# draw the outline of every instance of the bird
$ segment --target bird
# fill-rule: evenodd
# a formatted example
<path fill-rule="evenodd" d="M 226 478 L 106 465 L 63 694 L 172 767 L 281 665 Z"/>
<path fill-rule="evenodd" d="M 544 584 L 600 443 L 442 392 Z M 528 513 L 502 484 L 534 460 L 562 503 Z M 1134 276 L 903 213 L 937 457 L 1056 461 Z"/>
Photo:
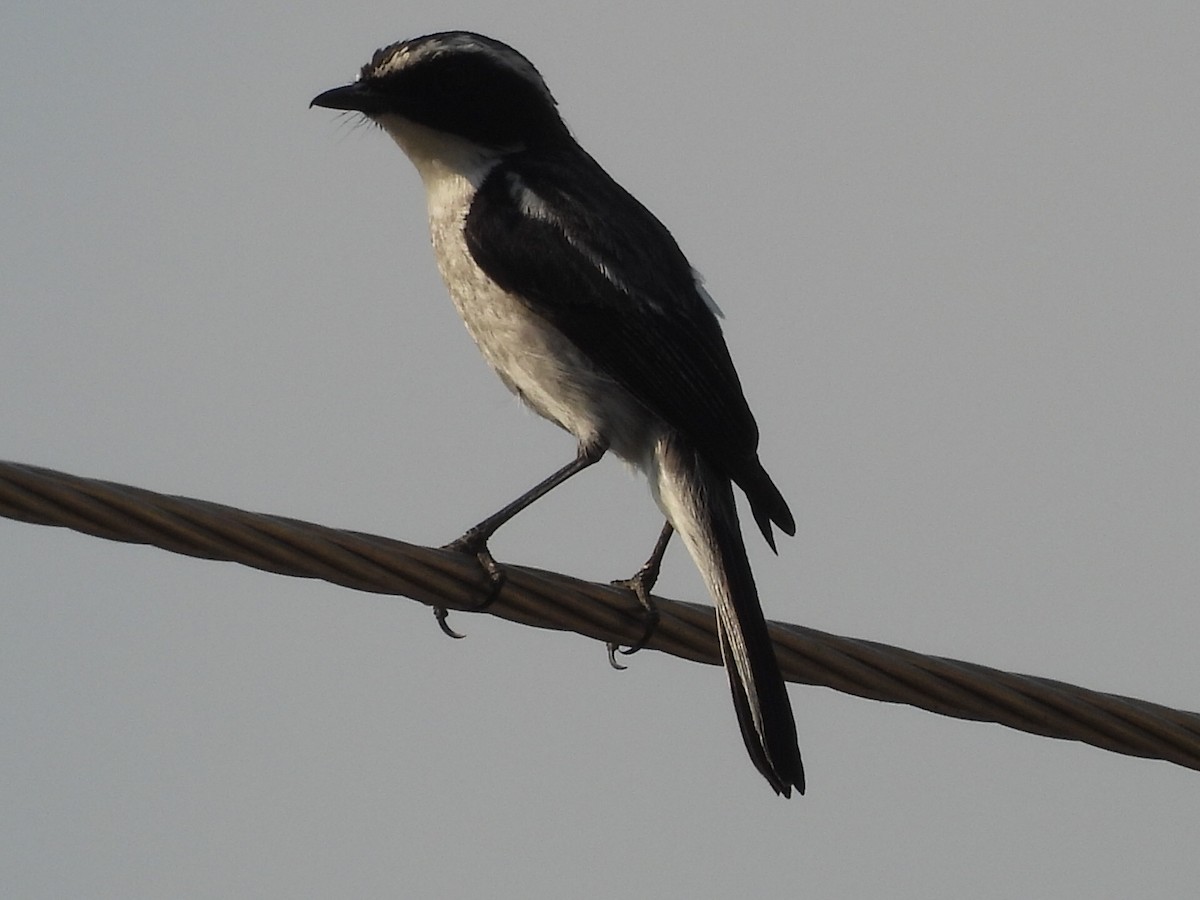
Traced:
<path fill-rule="evenodd" d="M 775 551 L 774 527 L 791 536 L 797 528 L 789 506 L 758 458 L 759 433 L 718 321 L 722 314 L 671 233 L 653 214 L 610 176 L 573 138 L 542 75 L 526 57 L 499 40 L 468 31 L 444 31 L 397 42 L 376 51 L 353 82 L 319 93 L 309 106 L 360 114 L 383 129 L 412 161 L 424 185 L 433 253 L 453 303 L 482 355 L 504 384 L 531 409 L 571 434 L 578 444 L 574 459 L 449 546 L 475 554 L 498 581 L 503 574 L 487 550 L 487 540 L 499 527 L 544 494 L 611 452 L 645 474 L 652 494 L 666 521 L 653 555 L 628 584 L 653 614 L 649 593 L 671 534 L 678 532 L 714 600 L 719 644 L 741 733 L 752 762 L 778 795 L 804 794 L 805 781 L 793 713 L 765 621 L 739 523 L 733 487 L 744 492 L 758 528 Z"/>

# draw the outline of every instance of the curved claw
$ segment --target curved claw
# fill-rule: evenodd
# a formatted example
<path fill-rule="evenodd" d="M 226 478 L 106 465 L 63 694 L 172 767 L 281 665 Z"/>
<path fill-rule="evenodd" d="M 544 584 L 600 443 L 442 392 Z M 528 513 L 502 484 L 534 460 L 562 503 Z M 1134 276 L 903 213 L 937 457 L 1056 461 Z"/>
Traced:
<path fill-rule="evenodd" d="M 616 652 L 626 653 L 614 642 L 608 642 L 606 646 L 607 648 L 609 662 L 612 668 L 619 671 L 625 671 L 628 667 L 620 664 L 616 659 Z"/>
<path fill-rule="evenodd" d="M 631 655 L 646 647 L 660 621 L 660 614 L 650 593 L 657 581 L 665 552 L 674 531 L 672 524 L 668 520 L 664 525 L 651 556 L 632 578 L 611 582 L 615 586 L 630 590 L 636 597 L 646 613 L 643 635 L 627 649 L 621 650 L 613 643 L 609 644 L 610 663 L 616 668 L 626 668 L 616 665 L 614 653 L 618 651 L 623 655 Z"/>
<path fill-rule="evenodd" d="M 658 625 L 660 620 L 660 615 L 656 607 L 651 603 L 647 610 L 644 632 L 637 642 L 626 649 L 622 649 L 618 648 L 618 652 L 627 656 L 636 653 L 645 647 L 652 636 Z"/>
<path fill-rule="evenodd" d="M 651 570 L 644 566 L 633 578 L 611 582 L 613 586 L 631 590 L 645 611 L 644 631 L 639 639 L 627 649 L 621 649 L 614 643 L 609 644 L 610 662 L 615 663 L 614 653 L 618 652 L 626 656 L 634 654 L 645 647 L 659 624 L 660 614 L 649 592 L 650 587 L 657 578 L 657 567 Z"/>
<path fill-rule="evenodd" d="M 633 579 L 614 581 L 613 586 L 625 588 L 633 592 L 646 611 L 644 629 L 640 638 L 628 648 L 623 649 L 615 642 L 608 642 L 607 647 L 610 665 L 616 670 L 625 670 L 627 667 L 618 663 L 616 659 L 616 653 L 628 656 L 638 652 L 645 647 L 659 624 L 660 614 L 653 600 L 646 589 L 643 577 L 644 573 L 640 572 Z"/>
<path fill-rule="evenodd" d="M 444 634 L 453 639 L 464 639 L 466 635 L 458 633 L 453 630 L 448 626 L 447 621 L 449 610 L 444 607 L 434 607 L 433 611 L 439 627 Z"/>

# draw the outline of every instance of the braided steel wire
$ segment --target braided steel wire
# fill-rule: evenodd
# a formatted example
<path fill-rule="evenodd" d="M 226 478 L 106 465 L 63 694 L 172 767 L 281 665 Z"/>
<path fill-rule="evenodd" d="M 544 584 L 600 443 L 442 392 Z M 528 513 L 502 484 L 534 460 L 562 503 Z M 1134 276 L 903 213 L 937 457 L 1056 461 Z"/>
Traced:
<path fill-rule="evenodd" d="M 64 527 L 111 540 L 147 544 L 194 557 L 230 561 L 279 574 L 320 579 L 357 590 L 406 596 L 432 606 L 472 612 L 485 603 L 492 585 L 474 558 L 457 553 L 156 492 L 21 464 L 0 462 L 0 515 L 25 522 Z M 780 666 L 787 681 L 827 687 L 870 699 L 911 705 L 946 716 L 997 723 L 1037 735 L 1080 741 L 1122 754 L 1159 759 L 1200 770 L 1200 715 L 1037 677 L 914 652 L 875 642 L 838 636 L 796 625 L 772 622 L 770 626 Z M 506 581 L 487 613 L 523 624 L 574 632 L 606 642 L 632 643 L 642 635 L 642 609 L 629 591 L 532 568 L 505 564 Z M 656 597 L 662 620 L 646 647 L 698 662 L 721 664 L 712 607 Z"/>

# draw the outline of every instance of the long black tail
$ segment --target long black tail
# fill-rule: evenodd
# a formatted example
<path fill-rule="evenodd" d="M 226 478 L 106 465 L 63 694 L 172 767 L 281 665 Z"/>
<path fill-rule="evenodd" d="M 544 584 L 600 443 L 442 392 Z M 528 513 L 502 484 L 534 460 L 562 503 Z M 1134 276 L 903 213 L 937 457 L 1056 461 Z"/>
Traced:
<path fill-rule="evenodd" d="M 767 630 L 740 530 L 731 481 L 708 465 L 681 437 L 673 436 L 659 443 L 656 455 L 656 491 L 660 503 L 699 568 L 716 603 L 720 645 L 744 742 L 756 767 L 777 793 L 790 797 L 793 786 L 803 795 L 804 775 L 790 703 Z"/>

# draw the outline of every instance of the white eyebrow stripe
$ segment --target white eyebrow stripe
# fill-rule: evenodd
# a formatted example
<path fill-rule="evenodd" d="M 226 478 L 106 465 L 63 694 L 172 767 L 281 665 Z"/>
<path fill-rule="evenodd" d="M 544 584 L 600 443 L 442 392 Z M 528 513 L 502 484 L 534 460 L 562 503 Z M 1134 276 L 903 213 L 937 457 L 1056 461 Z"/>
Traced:
<path fill-rule="evenodd" d="M 510 47 L 473 34 L 461 33 L 447 33 L 398 43 L 377 52 L 377 57 L 360 71 L 359 79 L 386 77 L 441 55 L 451 53 L 472 53 L 485 57 L 510 70 L 537 87 L 547 100 L 554 106 L 555 102 L 539 72 L 525 57 Z"/>

